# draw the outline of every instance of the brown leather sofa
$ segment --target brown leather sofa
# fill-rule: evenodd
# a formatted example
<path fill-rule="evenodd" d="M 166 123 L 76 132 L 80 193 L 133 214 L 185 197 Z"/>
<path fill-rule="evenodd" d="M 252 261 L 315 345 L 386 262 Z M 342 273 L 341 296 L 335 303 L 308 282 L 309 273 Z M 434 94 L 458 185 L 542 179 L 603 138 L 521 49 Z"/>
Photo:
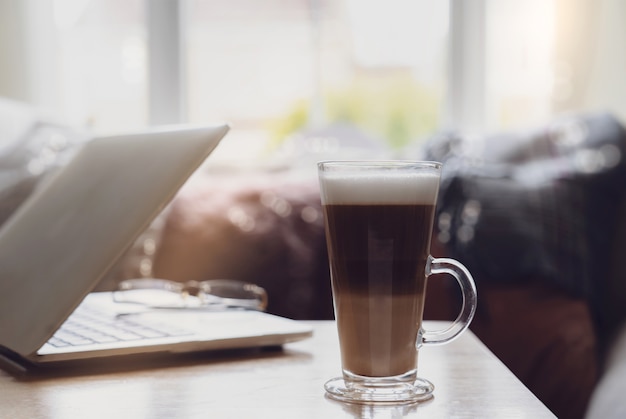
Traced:
<path fill-rule="evenodd" d="M 612 341 L 626 320 L 626 267 L 622 256 L 626 245 L 626 129 L 611 115 L 597 114 L 566 118 L 529 133 L 511 133 L 483 139 L 481 152 L 474 155 L 463 139 L 444 135 L 433 138 L 424 148 L 406 156 L 445 162 L 432 247 L 432 255 L 456 257 L 472 271 L 478 287 L 478 311 L 470 328 L 532 392 L 560 418 L 583 418 L 598 383 L 605 375 L 605 354 L 615 357 Z M 308 161 L 299 161 L 284 170 L 228 171 L 203 170 L 192 178 L 101 285 L 106 288 L 122 277 L 153 276 L 181 281 L 229 278 L 257 283 L 269 291 L 268 311 L 296 319 L 332 319 L 333 311 L 322 214 L 314 162 L 329 156 L 302 154 Z M 459 292 L 450 278 L 429 279 L 425 318 L 454 320 L 459 306 Z M 480 207 L 480 218 L 466 217 L 467 204 L 475 212 Z M 471 236 L 457 234 L 463 226 L 473 228 Z M 598 405 L 594 411 L 615 411 L 612 406 Z M 379 157 L 382 150 L 369 150 L 370 156 Z M 342 157 L 355 156 L 351 148 Z M 613 373 L 610 383 L 621 381 Z M 621 394 L 620 388 L 610 394 Z"/>

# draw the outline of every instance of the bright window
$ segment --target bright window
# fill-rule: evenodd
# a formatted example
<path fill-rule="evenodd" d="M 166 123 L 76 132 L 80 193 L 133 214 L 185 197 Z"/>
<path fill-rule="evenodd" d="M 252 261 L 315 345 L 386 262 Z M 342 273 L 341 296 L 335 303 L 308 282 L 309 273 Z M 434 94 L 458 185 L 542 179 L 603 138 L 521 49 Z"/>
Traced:
<path fill-rule="evenodd" d="M 299 132 L 343 123 L 395 151 L 416 143 L 440 129 L 473 127 L 480 133 L 540 124 L 561 112 L 603 109 L 626 119 L 626 86 L 621 77 L 626 47 L 625 3 L 619 0 L 527 0 L 185 0 L 1 0 L 0 5 L 0 95 L 26 101 L 51 111 L 72 124 L 99 132 L 114 132 L 145 127 L 153 121 L 156 106 L 181 101 L 173 121 L 201 123 L 223 120 L 231 122 L 232 153 L 254 159 Z M 168 73 L 154 85 L 155 66 L 149 40 L 174 28 L 180 33 L 180 50 L 170 52 L 172 45 L 156 45 L 168 64 L 179 63 L 181 72 Z M 160 8 L 161 23 L 155 25 L 150 12 Z M 168 13 L 173 6 L 180 11 L 179 15 Z"/>
<path fill-rule="evenodd" d="M 42 78 L 56 88 L 51 94 L 57 105 L 55 110 L 72 123 L 99 131 L 121 131 L 147 125 L 148 116 L 146 83 L 147 77 L 145 9 L 143 0 L 53 0 L 52 5 L 52 22 L 54 29 L 52 39 L 39 39 L 40 53 L 49 47 L 55 51 L 57 57 L 54 61 L 56 78 L 52 79 L 49 73 L 50 67 L 40 70 Z"/>
<path fill-rule="evenodd" d="M 311 1 L 191 0 L 188 4 L 187 46 L 186 53 L 188 112 L 190 122 L 202 122 L 207 119 L 224 119 L 232 122 L 235 128 L 233 134 L 247 136 L 248 150 L 260 150 L 277 143 L 299 130 L 341 123 L 351 124 L 376 141 L 397 149 L 430 134 L 439 126 L 445 92 L 448 12 L 448 1 L 406 0 L 315 0 Z"/>
<path fill-rule="evenodd" d="M 489 0 L 486 24 L 486 128 L 491 131 L 518 127 L 525 125 L 542 123 L 551 116 L 554 90 L 555 32 L 555 0 L 526 0 L 522 2 L 515 0 Z"/>

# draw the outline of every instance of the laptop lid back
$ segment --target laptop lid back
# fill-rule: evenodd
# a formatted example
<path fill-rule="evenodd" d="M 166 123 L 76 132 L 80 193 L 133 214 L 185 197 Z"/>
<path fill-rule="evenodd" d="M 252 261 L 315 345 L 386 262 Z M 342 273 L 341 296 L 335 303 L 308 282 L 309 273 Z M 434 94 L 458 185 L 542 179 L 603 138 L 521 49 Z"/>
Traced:
<path fill-rule="evenodd" d="M 180 187 L 213 150 L 229 129 L 226 125 L 210 127 L 160 130 L 154 132 L 92 139 L 82 146 L 68 163 L 44 182 L 0 229 L 0 344 L 25 357 L 41 347 L 116 261 L 174 196 Z"/>

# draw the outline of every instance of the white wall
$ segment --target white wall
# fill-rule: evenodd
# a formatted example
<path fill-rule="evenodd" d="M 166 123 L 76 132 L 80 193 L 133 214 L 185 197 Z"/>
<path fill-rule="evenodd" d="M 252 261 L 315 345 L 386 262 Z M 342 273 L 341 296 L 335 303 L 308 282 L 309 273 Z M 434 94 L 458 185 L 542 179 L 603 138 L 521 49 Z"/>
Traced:
<path fill-rule="evenodd" d="M 27 46 L 27 39 L 25 25 L 25 12 L 22 1 L 16 0 L 0 0 L 0 60 L 2 64 L 0 67 L 0 96 L 3 96 L 22 101 L 28 101 L 31 95 L 28 83 L 27 76 L 28 68 L 27 57 L 25 53 Z"/>
<path fill-rule="evenodd" d="M 32 104 L 51 113 L 56 113 L 58 104 L 58 92 L 59 86 L 57 81 L 56 38 L 54 27 L 53 0 L 0 0 L 0 69 L 0 96 Z"/>
<path fill-rule="evenodd" d="M 611 111 L 621 118 L 622 122 L 626 123 L 626 3 L 622 0 L 603 0 L 598 2 L 600 25 L 598 25 L 597 44 L 592 53 L 592 64 L 590 70 L 590 79 L 584 97 L 587 107 Z"/>

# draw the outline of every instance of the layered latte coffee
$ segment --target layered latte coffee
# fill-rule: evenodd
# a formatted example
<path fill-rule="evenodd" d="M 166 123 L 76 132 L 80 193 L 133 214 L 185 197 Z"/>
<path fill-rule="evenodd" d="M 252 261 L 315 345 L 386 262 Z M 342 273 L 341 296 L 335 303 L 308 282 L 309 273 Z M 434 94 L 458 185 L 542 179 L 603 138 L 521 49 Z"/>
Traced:
<path fill-rule="evenodd" d="M 439 177 L 435 174 L 423 173 L 377 173 L 373 177 L 363 173 L 347 174 L 326 173 L 321 192 L 326 222 L 326 233 L 331 271 L 335 312 L 341 345 L 343 370 L 351 374 L 370 377 L 387 377 L 403 374 L 417 368 L 417 334 L 421 326 L 426 280 L 426 264 L 428 260 Z"/>

